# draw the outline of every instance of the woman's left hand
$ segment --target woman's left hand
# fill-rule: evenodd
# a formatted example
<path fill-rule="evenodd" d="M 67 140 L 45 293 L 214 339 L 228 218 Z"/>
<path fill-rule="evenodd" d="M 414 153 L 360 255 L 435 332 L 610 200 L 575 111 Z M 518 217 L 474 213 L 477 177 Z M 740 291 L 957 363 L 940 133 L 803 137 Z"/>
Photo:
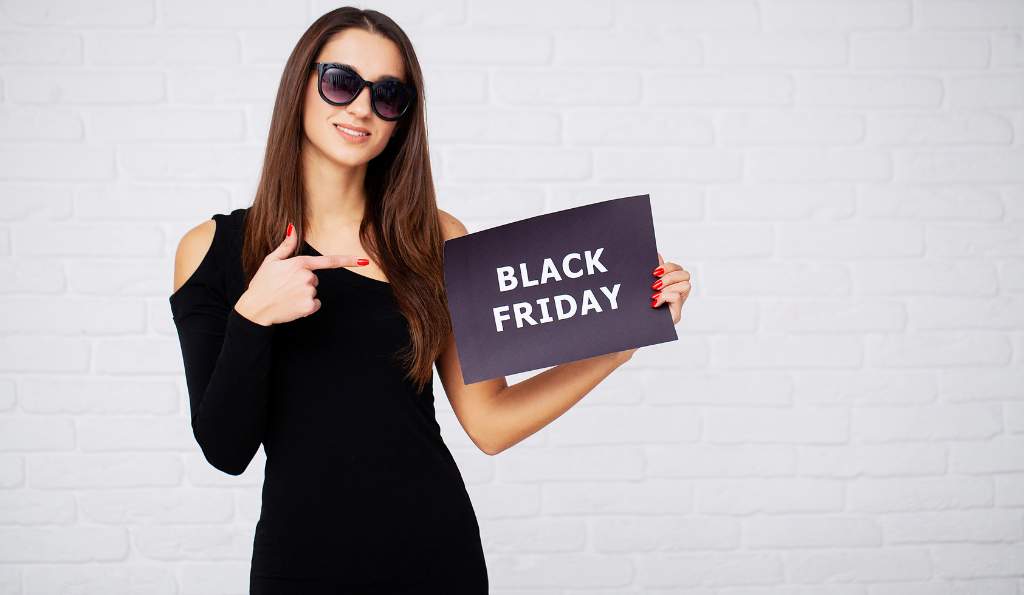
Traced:
<path fill-rule="evenodd" d="M 689 294 L 691 288 L 690 281 L 690 273 L 674 262 L 666 262 L 660 253 L 657 253 L 660 265 L 651 273 L 659 278 L 651 286 L 654 291 L 652 298 L 651 307 L 659 307 L 665 303 L 669 303 L 673 324 L 678 324 L 681 317 L 681 309 Z M 638 348 L 632 348 L 614 353 L 619 357 L 624 361 L 629 360 Z"/>
<path fill-rule="evenodd" d="M 665 303 L 668 303 L 674 325 L 679 323 L 681 316 L 681 309 L 687 298 L 691 289 L 690 278 L 690 273 L 677 263 L 671 262 L 666 262 L 660 253 L 658 253 L 659 266 L 651 273 L 659 278 L 650 286 L 656 291 L 652 296 L 651 307 L 659 307 Z"/>

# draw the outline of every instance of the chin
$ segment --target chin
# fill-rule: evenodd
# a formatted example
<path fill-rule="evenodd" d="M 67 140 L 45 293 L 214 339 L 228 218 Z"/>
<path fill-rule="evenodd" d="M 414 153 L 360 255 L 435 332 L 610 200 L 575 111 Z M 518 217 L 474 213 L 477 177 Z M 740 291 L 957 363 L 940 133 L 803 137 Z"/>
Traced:
<path fill-rule="evenodd" d="M 332 150 L 326 153 L 332 160 L 340 165 L 352 167 L 356 167 L 367 163 L 375 157 L 381 151 L 368 147 L 356 149 L 345 147 L 332 147 Z"/>

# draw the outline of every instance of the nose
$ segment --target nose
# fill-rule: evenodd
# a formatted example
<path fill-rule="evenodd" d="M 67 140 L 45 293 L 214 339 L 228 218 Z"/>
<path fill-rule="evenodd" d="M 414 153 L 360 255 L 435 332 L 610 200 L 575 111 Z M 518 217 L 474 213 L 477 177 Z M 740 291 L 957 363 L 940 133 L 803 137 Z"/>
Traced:
<path fill-rule="evenodd" d="M 372 112 L 371 99 L 372 92 L 370 88 L 364 85 L 358 93 L 355 99 L 346 106 L 346 110 L 355 116 L 366 117 Z"/>

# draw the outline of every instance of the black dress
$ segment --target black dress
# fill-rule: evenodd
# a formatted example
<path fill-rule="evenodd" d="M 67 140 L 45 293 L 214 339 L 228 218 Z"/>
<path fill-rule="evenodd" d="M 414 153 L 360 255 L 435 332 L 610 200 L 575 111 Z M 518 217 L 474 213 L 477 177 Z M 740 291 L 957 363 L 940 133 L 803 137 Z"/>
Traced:
<path fill-rule="evenodd" d="M 206 459 L 216 468 L 234 476 L 244 471 L 262 443 L 266 456 L 261 515 L 256 526 L 250 577 L 250 593 L 439 593 L 480 595 L 488 592 L 488 579 L 477 519 L 457 465 L 443 440 L 434 413 L 433 380 L 419 393 L 391 357 L 408 339 L 408 323 L 398 308 L 391 285 L 345 268 L 315 270 L 322 308 L 310 316 L 265 327 L 242 316 L 232 307 L 246 288 L 240 259 L 246 208 L 229 213 L 212 215 L 217 224 L 213 243 L 195 273 L 168 299 L 181 346 L 195 437 Z M 316 250 L 304 242 L 299 253 L 317 255 Z"/>

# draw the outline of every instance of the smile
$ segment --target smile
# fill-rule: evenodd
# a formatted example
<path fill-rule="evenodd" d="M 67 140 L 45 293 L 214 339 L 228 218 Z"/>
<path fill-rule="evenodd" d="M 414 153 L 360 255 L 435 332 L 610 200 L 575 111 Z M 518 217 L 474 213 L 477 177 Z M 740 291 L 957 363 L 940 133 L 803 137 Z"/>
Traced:
<path fill-rule="evenodd" d="M 359 142 L 364 140 L 371 135 L 367 132 L 360 132 L 335 124 L 334 126 L 337 131 L 347 140 Z"/>

